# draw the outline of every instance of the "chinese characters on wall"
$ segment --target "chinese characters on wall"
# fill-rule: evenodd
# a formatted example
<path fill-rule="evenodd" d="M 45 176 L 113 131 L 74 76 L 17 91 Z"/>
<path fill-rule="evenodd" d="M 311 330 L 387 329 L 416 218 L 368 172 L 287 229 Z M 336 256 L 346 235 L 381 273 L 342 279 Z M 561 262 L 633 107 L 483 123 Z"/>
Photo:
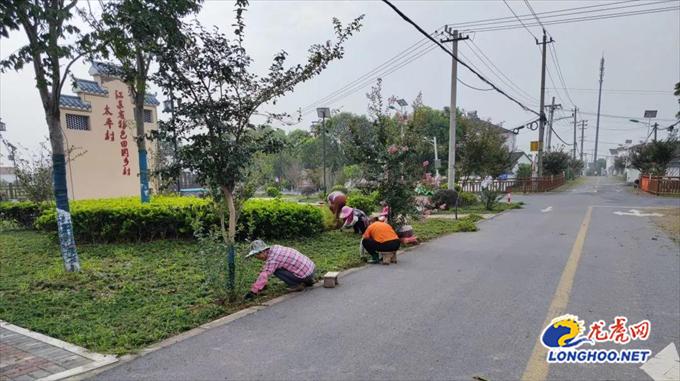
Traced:
<path fill-rule="evenodd" d="M 117 103 L 116 107 L 118 110 L 118 125 L 120 132 L 119 136 L 121 149 L 120 154 L 122 158 L 122 162 L 123 166 L 122 173 L 125 176 L 130 176 L 130 170 L 129 153 L 127 136 L 125 114 L 123 100 L 124 99 L 122 91 L 115 90 L 115 98 Z"/>

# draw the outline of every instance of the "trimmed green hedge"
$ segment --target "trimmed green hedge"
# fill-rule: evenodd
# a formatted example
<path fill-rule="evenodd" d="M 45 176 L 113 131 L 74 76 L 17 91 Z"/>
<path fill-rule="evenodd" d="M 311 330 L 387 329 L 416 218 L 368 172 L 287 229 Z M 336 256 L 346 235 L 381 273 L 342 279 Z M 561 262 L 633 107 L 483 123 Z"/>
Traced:
<path fill-rule="evenodd" d="M 317 234 L 323 231 L 324 224 L 322 212 L 319 207 L 311 205 L 273 199 L 275 200 L 250 200 L 244 203 L 240 214 L 237 232 L 238 236 L 252 239 L 259 238 L 284 238 L 293 239 Z"/>
<path fill-rule="evenodd" d="M 357 192 L 353 192 L 349 194 L 347 201 L 347 205 L 361 210 L 368 215 L 372 213 L 377 209 L 379 201 L 377 192 L 367 195 Z"/>
<path fill-rule="evenodd" d="M 77 241 L 96 242 L 111 242 L 144 241 L 171 238 L 188 238 L 193 236 L 194 229 L 193 225 L 197 219 L 202 224 L 213 224 L 218 221 L 208 200 L 191 197 L 154 197 L 151 203 L 142 204 L 137 196 L 128 198 L 103 199 L 72 201 L 70 205 L 74 234 Z M 35 227 L 41 230 L 56 231 L 56 210 L 52 209 L 43 212 L 36 220 Z"/>
<path fill-rule="evenodd" d="M 216 226 L 220 221 L 210 200 L 188 197 L 159 197 L 153 198 L 151 203 L 141 204 L 137 197 L 124 198 L 76 201 L 70 203 L 75 239 L 82 242 L 115 242 L 146 241 L 158 239 L 192 238 L 196 227 Z M 287 238 L 317 234 L 323 230 L 323 217 L 318 207 L 279 200 L 248 200 L 243 206 L 237 228 L 238 238 Z M 56 210 L 51 209 L 43 211 L 34 224 L 37 229 L 56 232 Z"/>
<path fill-rule="evenodd" d="M 14 221 L 24 227 L 29 228 L 33 228 L 35 220 L 47 206 L 46 204 L 41 204 L 28 201 L 24 201 L 22 202 L 0 202 L 0 220 L 7 220 Z"/>

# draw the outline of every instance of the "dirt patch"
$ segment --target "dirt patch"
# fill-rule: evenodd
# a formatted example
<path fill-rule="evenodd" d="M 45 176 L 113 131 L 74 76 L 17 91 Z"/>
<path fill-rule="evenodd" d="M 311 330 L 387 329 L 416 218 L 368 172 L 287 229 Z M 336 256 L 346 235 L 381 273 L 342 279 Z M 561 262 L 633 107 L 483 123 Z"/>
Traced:
<path fill-rule="evenodd" d="M 652 221 L 659 227 L 667 233 L 676 243 L 680 244 L 680 208 L 674 208 L 672 209 L 665 209 L 656 210 L 654 211 L 664 216 L 660 217 L 652 217 Z"/>

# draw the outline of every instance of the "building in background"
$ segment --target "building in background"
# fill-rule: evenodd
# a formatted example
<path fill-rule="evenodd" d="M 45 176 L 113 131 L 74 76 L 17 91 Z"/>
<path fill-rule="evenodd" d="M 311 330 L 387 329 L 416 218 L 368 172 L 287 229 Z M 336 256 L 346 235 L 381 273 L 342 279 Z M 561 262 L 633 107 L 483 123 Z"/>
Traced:
<path fill-rule="evenodd" d="M 115 75 L 117 67 L 113 65 L 99 62 L 93 62 L 89 72 L 93 79 L 75 79 L 73 90 L 75 95 L 62 94 L 60 100 L 61 122 L 68 154 L 67 175 L 69 198 L 76 200 L 81 199 L 102 198 L 140 195 L 139 162 L 137 149 L 133 97 L 128 86 Z M 159 103 L 155 96 L 147 94 L 145 99 L 144 120 L 145 134 L 157 128 L 157 107 Z M 153 168 L 153 158 L 156 151 L 154 142 L 147 141 L 149 168 Z M 153 190 L 155 184 L 150 184 Z"/>
<path fill-rule="evenodd" d="M 10 166 L 0 166 L 0 184 L 12 184 L 16 182 L 15 168 Z"/>

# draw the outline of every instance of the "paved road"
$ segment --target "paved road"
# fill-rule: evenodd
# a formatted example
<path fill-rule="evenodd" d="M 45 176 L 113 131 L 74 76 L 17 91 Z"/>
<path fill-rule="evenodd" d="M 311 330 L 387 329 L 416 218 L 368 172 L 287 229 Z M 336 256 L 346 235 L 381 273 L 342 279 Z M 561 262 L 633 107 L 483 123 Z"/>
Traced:
<path fill-rule="evenodd" d="M 628 211 L 631 207 L 660 206 L 680 207 L 679 201 L 633 194 L 610 178 L 589 178 L 586 184 L 565 192 L 530 196 L 515 196 L 528 202 L 527 207 L 482 223 L 478 233 L 456 234 L 427 243 L 403 256 L 397 266 L 373 266 L 344 277 L 339 288 L 309 290 L 289 300 L 125 364 L 97 376 L 101 380 L 275 379 L 392 380 L 436 379 L 472 379 L 475 375 L 488 380 L 520 379 L 524 373 L 546 319 L 566 265 L 572 261 L 574 245 L 589 207 L 594 206 L 570 293 L 564 300 L 566 311 L 590 322 L 601 319 L 611 322 L 616 315 L 625 315 L 633 322 L 648 318 L 652 323 L 651 338 L 637 347 L 659 351 L 672 342 L 680 345 L 680 248 L 645 217 L 615 215 L 613 211 Z M 550 379 L 650 379 L 636 365 L 551 365 L 546 376 Z"/>

